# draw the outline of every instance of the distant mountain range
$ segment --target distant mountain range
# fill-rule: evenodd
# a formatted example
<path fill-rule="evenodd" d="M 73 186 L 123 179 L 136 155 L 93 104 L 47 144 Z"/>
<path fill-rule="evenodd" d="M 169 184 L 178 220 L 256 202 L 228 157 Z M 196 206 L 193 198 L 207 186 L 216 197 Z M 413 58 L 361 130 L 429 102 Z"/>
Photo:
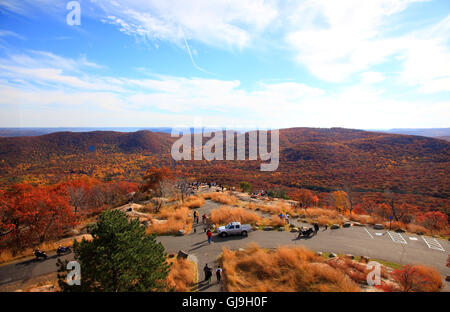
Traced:
<path fill-rule="evenodd" d="M 49 128 L 27 127 L 21 128 L 0 128 L 0 137 L 38 136 L 58 132 L 81 132 L 104 131 L 127 132 L 135 132 L 143 130 L 147 130 L 153 132 L 171 133 L 172 127 L 55 127 Z M 362 129 L 368 131 L 382 132 L 396 134 L 412 135 L 430 137 L 442 139 L 450 141 L 450 128 L 396 128 L 392 129 Z M 211 128 L 204 128 L 204 131 L 211 130 Z"/>
<path fill-rule="evenodd" d="M 229 185 L 236 185 L 243 181 L 249 182 L 257 189 L 283 188 L 289 191 L 305 188 L 317 191 L 325 204 L 328 200 L 329 193 L 350 184 L 359 196 L 373 196 L 378 199 L 387 188 L 393 191 L 404 201 L 427 209 L 438 208 L 444 211 L 450 207 L 450 142 L 429 137 L 339 128 L 299 128 L 281 129 L 279 133 L 280 151 L 280 161 L 278 169 L 273 172 L 260 172 L 259 161 L 174 161 L 170 153 L 171 147 L 176 138 L 171 138 L 167 128 L 150 128 L 154 131 L 143 130 L 134 132 L 100 131 L 88 131 L 84 128 L 71 128 L 71 130 L 82 129 L 82 132 L 60 132 L 37 136 L 0 138 L 0 186 L 23 181 L 57 181 L 71 177 L 80 177 L 85 174 L 102 179 L 123 179 L 131 181 L 139 181 L 150 166 L 168 166 L 178 173 L 204 181 L 214 181 Z"/>
<path fill-rule="evenodd" d="M 393 128 L 395 129 L 383 130 L 376 130 L 379 131 L 396 134 L 414 135 L 421 136 L 437 138 L 442 139 L 449 141 L 450 141 L 450 128 Z"/>

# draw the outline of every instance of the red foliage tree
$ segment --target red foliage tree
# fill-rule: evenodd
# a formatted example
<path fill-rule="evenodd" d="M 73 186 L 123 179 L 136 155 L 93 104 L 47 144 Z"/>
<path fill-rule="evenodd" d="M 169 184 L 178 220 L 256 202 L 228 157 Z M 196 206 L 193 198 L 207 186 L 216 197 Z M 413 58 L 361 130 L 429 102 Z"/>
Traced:
<path fill-rule="evenodd" d="M 448 220 L 447 216 L 443 213 L 438 211 L 431 211 L 417 217 L 417 221 L 427 228 L 431 230 L 431 231 L 435 230 L 439 231 L 447 228 L 448 226 Z"/>
<path fill-rule="evenodd" d="M 435 268 L 428 267 L 421 265 L 406 265 L 398 269 L 394 270 L 391 274 L 393 278 L 398 284 L 400 288 L 400 291 L 409 292 L 435 292 L 440 290 L 443 286 L 441 276 L 439 272 Z"/>

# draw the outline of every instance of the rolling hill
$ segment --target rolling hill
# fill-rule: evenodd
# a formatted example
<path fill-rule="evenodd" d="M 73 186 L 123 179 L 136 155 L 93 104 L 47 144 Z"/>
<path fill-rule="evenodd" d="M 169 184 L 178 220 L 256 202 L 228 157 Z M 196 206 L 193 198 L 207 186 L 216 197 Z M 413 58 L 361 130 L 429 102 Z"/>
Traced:
<path fill-rule="evenodd" d="M 63 179 L 85 175 L 107 180 L 119 178 L 139 182 L 145 170 L 152 166 L 169 166 L 180 175 L 192 177 L 198 180 L 213 181 L 230 185 L 237 185 L 242 181 L 248 181 L 257 189 L 281 188 L 291 191 L 302 187 L 317 191 L 325 203 L 330 192 L 350 185 L 359 196 L 378 196 L 388 189 L 397 194 L 403 200 L 431 208 L 447 209 L 450 205 L 450 142 L 426 137 L 337 128 L 291 128 L 280 130 L 280 164 L 278 170 L 271 172 L 260 172 L 259 167 L 260 161 L 212 161 L 200 160 L 175 162 L 170 155 L 170 149 L 175 139 L 167 133 L 145 131 L 131 132 L 95 131 L 91 132 L 61 132 L 31 137 L 18 137 L 0 138 L 0 184 L 5 186 L 14 182 L 29 181 L 36 183 L 53 183 Z"/>

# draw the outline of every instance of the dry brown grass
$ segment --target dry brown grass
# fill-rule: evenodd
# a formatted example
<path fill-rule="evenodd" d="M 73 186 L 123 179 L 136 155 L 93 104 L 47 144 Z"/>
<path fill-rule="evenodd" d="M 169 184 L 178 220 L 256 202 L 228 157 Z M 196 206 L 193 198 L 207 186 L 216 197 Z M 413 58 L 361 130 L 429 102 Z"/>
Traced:
<path fill-rule="evenodd" d="M 211 193 L 207 193 L 200 195 L 205 199 L 209 199 L 213 201 L 227 205 L 238 205 L 239 201 L 235 196 L 225 193 L 213 192 L 209 192 Z"/>
<path fill-rule="evenodd" d="M 303 209 L 302 215 L 304 215 L 306 220 L 310 223 L 317 223 L 320 225 L 343 224 L 344 223 L 344 219 L 342 215 L 340 215 L 337 211 L 329 209 L 321 208 L 308 208 L 305 212 Z"/>
<path fill-rule="evenodd" d="M 224 273 L 224 286 L 226 291 L 239 292 L 248 292 L 257 291 L 270 292 L 339 291 L 360 291 L 359 286 L 343 273 L 327 264 L 322 257 L 318 256 L 313 252 L 304 248 L 281 247 L 274 251 L 269 251 L 262 249 L 255 244 L 251 244 L 245 251 L 233 251 L 223 248 L 222 262 Z"/>
<path fill-rule="evenodd" d="M 272 215 L 270 221 L 267 225 L 275 226 L 279 226 L 281 227 L 285 225 L 285 220 L 280 218 L 278 215 Z"/>
<path fill-rule="evenodd" d="M 185 200 L 183 204 L 185 206 L 192 209 L 195 208 L 199 208 L 204 205 L 205 201 L 206 200 L 202 197 L 192 195 Z"/>
<path fill-rule="evenodd" d="M 429 235 L 430 233 L 430 231 L 426 228 L 420 225 L 414 224 L 413 225 L 412 223 L 407 225 L 407 230 L 412 233 L 418 233 L 420 232 L 424 234 Z"/>
<path fill-rule="evenodd" d="M 253 210 L 256 210 L 273 214 L 288 213 L 288 214 L 293 215 L 296 211 L 291 205 L 286 203 L 280 202 L 276 202 L 276 203 L 269 205 L 258 204 L 252 203 L 247 204 L 245 207 Z"/>
<path fill-rule="evenodd" d="M 180 207 L 174 206 L 161 209 L 160 213 L 152 217 L 151 221 L 151 225 L 147 227 L 147 233 L 166 234 L 174 234 L 183 229 L 187 233 L 191 232 L 192 224 L 192 215 L 189 208 L 182 206 Z"/>
<path fill-rule="evenodd" d="M 262 220 L 260 216 L 255 213 L 249 211 L 239 207 L 222 206 L 218 208 L 211 211 L 211 220 L 213 224 L 221 225 L 226 224 L 230 222 L 238 222 L 245 223 L 256 224 Z"/>
<path fill-rule="evenodd" d="M 167 278 L 167 283 L 168 287 L 173 289 L 178 292 L 187 292 L 192 290 L 197 281 L 197 267 L 195 263 L 186 259 L 181 258 L 179 259 L 175 258 L 171 258 L 167 261 L 172 264 L 171 269 Z"/>

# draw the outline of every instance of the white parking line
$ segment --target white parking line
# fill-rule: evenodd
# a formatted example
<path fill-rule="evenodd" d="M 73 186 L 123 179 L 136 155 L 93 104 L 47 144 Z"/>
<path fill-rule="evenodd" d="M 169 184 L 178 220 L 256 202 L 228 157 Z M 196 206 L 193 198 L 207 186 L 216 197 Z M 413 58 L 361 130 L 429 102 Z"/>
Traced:
<path fill-rule="evenodd" d="M 394 232 L 387 231 L 387 232 L 393 241 L 394 242 L 396 243 L 407 244 L 406 240 L 398 233 Z"/>
<path fill-rule="evenodd" d="M 435 238 L 425 238 L 423 235 L 422 238 L 425 242 L 429 248 L 442 251 L 446 252 L 445 251 L 444 249 L 440 244 Z"/>
<path fill-rule="evenodd" d="M 374 238 L 371 234 L 367 229 L 368 228 L 364 227 L 365 230 L 372 239 L 374 239 Z"/>

